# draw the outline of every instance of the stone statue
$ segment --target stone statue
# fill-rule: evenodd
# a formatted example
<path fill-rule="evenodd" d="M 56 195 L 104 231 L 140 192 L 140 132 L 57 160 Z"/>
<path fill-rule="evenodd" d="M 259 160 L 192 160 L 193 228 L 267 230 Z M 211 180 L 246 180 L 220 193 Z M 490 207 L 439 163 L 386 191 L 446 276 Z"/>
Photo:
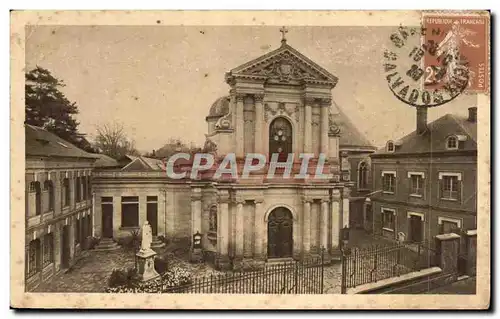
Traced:
<path fill-rule="evenodd" d="M 141 250 L 146 251 L 151 249 L 152 237 L 152 232 L 151 225 L 146 221 L 143 226 L 142 229 L 142 235 Z"/>

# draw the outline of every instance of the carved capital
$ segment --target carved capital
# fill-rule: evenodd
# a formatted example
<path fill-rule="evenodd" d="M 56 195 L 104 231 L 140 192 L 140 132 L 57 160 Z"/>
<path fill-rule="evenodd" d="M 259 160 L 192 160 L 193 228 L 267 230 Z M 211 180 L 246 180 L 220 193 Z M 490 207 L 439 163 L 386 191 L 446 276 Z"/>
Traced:
<path fill-rule="evenodd" d="M 235 204 L 240 205 L 244 205 L 245 203 L 245 199 L 241 198 L 236 198 L 234 201 Z"/>
<path fill-rule="evenodd" d="M 343 191 L 343 195 L 344 199 L 347 198 L 349 198 L 351 191 L 351 189 L 347 187 L 344 187 Z"/>
<path fill-rule="evenodd" d="M 330 201 L 330 199 L 328 198 L 321 198 L 320 201 L 322 204 L 325 203 L 329 203 Z"/>
<path fill-rule="evenodd" d="M 333 189 L 332 192 L 332 196 L 331 194 L 332 200 L 333 201 L 339 201 L 341 197 L 341 193 L 340 190 L 336 189 Z"/>
<path fill-rule="evenodd" d="M 254 198 L 254 203 L 257 204 L 262 204 L 264 203 L 264 199 L 262 198 L 256 198 L 255 200 Z"/>
<path fill-rule="evenodd" d="M 244 99 L 246 96 L 246 94 L 240 93 L 235 93 L 236 102 L 239 103 L 243 103 Z"/>
<path fill-rule="evenodd" d="M 304 204 L 309 203 L 310 205 L 313 201 L 313 199 L 309 197 L 305 196 L 303 196 L 302 199 L 302 203 Z"/>
<path fill-rule="evenodd" d="M 329 107 L 331 104 L 331 100 L 332 102 L 331 98 L 323 98 L 321 99 L 320 100 L 321 106 L 325 107 Z"/>
<path fill-rule="evenodd" d="M 302 99 L 304 100 L 304 104 L 307 105 L 313 105 L 315 103 L 316 99 L 314 97 L 306 96 Z"/>
<path fill-rule="evenodd" d="M 254 99 L 256 103 L 262 103 L 264 98 L 264 94 L 262 93 L 257 93 L 253 95 Z"/>

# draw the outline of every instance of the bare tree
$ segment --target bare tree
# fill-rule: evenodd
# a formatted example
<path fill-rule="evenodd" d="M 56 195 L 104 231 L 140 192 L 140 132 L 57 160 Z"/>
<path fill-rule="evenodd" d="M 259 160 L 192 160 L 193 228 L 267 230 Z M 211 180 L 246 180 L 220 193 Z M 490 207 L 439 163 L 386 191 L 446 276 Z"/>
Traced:
<path fill-rule="evenodd" d="M 117 159 L 125 155 L 140 155 L 135 146 L 135 142 L 127 137 L 122 124 L 116 123 L 111 124 L 107 124 L 97 127 L 97 136 L 95 139 L 95 146 L 100 152 L 109 156 L 113 158 Z"/>

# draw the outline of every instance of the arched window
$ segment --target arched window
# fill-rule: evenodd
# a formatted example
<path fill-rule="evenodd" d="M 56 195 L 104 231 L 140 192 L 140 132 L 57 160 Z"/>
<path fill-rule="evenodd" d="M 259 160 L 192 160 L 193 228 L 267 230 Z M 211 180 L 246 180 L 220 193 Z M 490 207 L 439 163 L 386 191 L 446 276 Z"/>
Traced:
<path fill-rule="evenodd" d="M 359 164 L 358 175 L 358 188 L 362 189 L 366 189 L 368 185 L 368 166 L 366 162 L 364 161 Z"/>
<path fill-rule="evenodd" d="M 392 141 L 388 141 L 387 144 L 387 151 L 390 152 L 394 152 L 395 148 L 394 142 Z"/>
<path fill-rule="evenodd" d="M 276 153 L 279 154 L 278 157 L 279 161 L 286 161 L 289 153 L 292 153 L 292 127 L 289 121 L 282 117 L 278 117 L 271 122 L 269 129 L 269 155 L 271 156 Z"/>
<path fill-rule="evenodd" d="M 457 136 L 453 135 L 447 138 L 446 147 L 448 149 L 458 149 L 458 140 Z"/>
<path fill-rule="evenodd" d="M 213 205 L 215 206 L 211 206 L 209 212 L 209 232 L 217 233 L 217 206 Z"/>

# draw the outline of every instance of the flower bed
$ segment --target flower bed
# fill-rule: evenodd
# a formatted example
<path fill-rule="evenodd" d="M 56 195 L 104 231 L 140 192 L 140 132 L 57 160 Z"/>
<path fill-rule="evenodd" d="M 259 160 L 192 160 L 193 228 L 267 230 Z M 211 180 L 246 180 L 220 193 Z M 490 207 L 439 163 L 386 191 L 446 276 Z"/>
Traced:
<path fill-rule="evenodd" d="M 136 271 L 132 268 L 127 270 L 127 271 L 115 269 L 110 276 L 106 292 L 111 293 L 161 293 L 167 290 L 171 290 L 191 283 L 193 278 L 191 273 L 186 269 L 175 265 L 163 264 L 165 261 L 157 262 L 154 263 L 158 272 L 161 266 L 162 271 L 159 278 L 146 282 L 141 282 L 137 277 Z"/>

